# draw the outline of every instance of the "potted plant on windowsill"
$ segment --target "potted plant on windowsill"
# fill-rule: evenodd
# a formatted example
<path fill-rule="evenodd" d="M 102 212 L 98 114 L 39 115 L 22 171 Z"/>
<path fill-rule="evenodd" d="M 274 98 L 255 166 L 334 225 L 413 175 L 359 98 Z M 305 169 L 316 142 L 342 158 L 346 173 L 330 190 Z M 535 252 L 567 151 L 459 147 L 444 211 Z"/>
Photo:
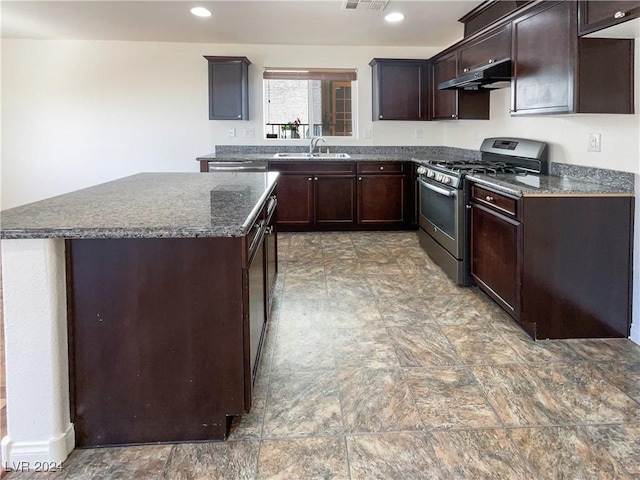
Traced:
<path fill-rule="evenodd" d="M 301 123 L 300 119 L 297 118 L 293 121 L 288 122 L 282 125 L 281 129 L 283 130 L 283 138 L 299 138 L 298 128 Z"/>

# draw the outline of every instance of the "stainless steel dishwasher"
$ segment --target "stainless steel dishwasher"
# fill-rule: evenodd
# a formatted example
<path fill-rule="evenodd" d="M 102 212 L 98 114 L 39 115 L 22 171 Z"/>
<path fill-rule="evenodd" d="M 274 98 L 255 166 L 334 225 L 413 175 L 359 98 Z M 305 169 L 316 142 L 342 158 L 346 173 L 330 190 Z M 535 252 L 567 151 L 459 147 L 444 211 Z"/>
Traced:
<path fill-rule="evenodd" d="M 265 160 L 231 160 L 227 161 L 208 161 L 208 172 L 266 172 L 268 169 L 268 162 Z"/>

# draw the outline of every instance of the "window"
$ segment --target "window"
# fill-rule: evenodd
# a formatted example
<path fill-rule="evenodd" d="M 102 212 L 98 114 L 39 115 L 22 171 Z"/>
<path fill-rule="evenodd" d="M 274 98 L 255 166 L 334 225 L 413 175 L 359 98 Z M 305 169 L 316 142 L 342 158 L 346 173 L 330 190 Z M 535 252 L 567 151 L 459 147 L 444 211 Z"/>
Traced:
<path fill-rule="evenodd" d="M 264 92 L 265 132 L 266 138 L 309 138 L 316 136 L 352 137 L 354 132 L 353 101 L 356 83 L 356 69 L 288 69 L 266 68 L 263 75 Z"/>

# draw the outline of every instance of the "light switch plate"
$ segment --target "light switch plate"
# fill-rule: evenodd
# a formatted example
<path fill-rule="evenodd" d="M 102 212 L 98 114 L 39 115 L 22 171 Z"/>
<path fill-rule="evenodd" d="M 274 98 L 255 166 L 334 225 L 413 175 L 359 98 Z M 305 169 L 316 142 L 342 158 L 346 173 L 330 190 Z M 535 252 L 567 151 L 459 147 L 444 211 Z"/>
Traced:
<path fill-rule="evenodd" d="M 232 128 L 228 130 L 228 137 L 233 138 L 237 137 L 236 136 L 236 129 L 234 128 Z"/>
<path fill-rule="evenodd" d="M 590 152 L 600 152 L 601 150 L 601 134 L 599 133 L 589 133 L 588 136 L 588 144 L 587 151 Z"/>

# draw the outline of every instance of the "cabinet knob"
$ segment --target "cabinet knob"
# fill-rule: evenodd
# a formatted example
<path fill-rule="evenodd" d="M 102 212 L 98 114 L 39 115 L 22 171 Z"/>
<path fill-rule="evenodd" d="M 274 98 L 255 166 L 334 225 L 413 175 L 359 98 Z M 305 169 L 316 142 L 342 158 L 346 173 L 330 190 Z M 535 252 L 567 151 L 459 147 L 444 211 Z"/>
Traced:
<path fill-rule="evenodd" d="M 457 115 L 453 114 L 452 113 L 451 118 L 455 118 L 456 116 Z"/>
<path fill-rule="evenodd" d="M 495 60 L 493 59 L 489 59 L 488 63 L 491 64 L 495 62 Z"/>
<path fill-rule="evenodd" d="M 318 181 L 318 177 L 315 177 L 314 180 L 317 181 Z"/>
<path fill-rule="evenodd" d="M 614 14 L 614 18 L 617 19 L 624 18 L 626 16 L 626 12 L 620 11 L 619 11 Z"/>
<path fill-rule="evenodd" d="M 237 118 L 241 118 L 241 115 L 238 115 Z"/>
<path fill-rule="evenodd" d="M 380 170 L 384 170 L 384 166 L 380 166 Z"/>
<path fill-rule="evenodd" d="M 362 177 L 358 177 L 358 180 L 361 181 L 362 181 Z"/>
<path fill-rule="evenodd" d="M 494 197 L 487 195 L 485 198 L 486 201 L 488 202 L 492 202 L 494 201 Z"/>
<path fill-rule="evenodd" d="M 465 72 L 465 73 L 469 71 L 469 68 L 465 68 L 464 67 L 463 72 Z"/>
<path fill-rule="evenodd" d="M 379 118 L 382 119 L 383 117 L 383 115 L 379 115 Z"/>
<path fill-rule="evenodd" d="M 312 177 L 310 177 L 309 176 L 308 181 L 312 181 Z"/>

